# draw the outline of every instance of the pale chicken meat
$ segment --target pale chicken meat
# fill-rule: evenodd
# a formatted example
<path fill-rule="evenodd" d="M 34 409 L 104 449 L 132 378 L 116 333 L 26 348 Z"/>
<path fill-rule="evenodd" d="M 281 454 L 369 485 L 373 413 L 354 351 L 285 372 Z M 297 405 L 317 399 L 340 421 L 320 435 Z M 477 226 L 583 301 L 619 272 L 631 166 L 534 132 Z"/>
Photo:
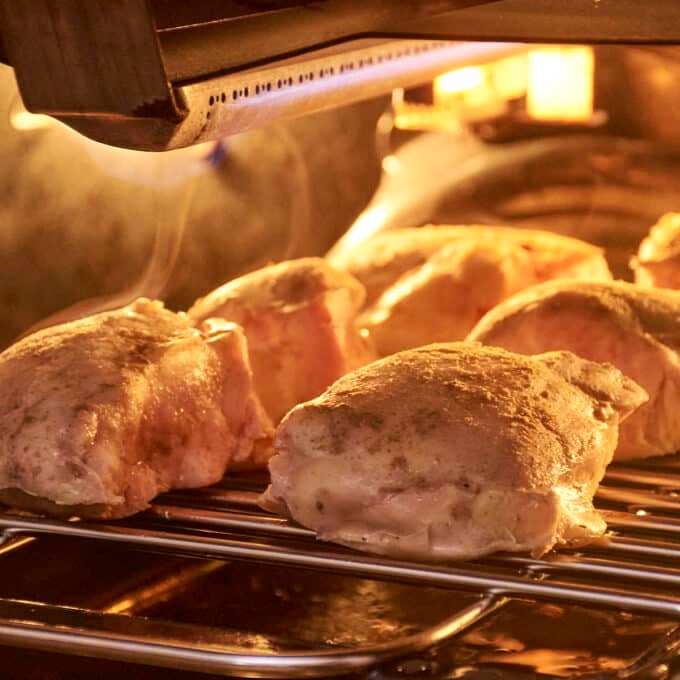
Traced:
<path fill-rule="evenodd" d="M 384 291 L 406 274 L 421 266 L 442 248 L 460 241 L 464 242 L 472 240 L 482 244 L 515 243 L 523 247 L 533 257 L 534 265 L 541 276 L 545 279 L 551 278 L 554 270 L 562 271 L 575 278 L 612 278 L 601 249 L 580 240 L 545 231 L 499 226 L 477 225 L 428 225 L 423 227 L 396 229 L 380 232 L 361 242 L 352 250 L 343 249 L 328 260 L 335 266 L 351 272 L 366 288 L 366 304 L 374 303 Z"/>
<path fill-rule="evenodd" d="M 363 286 L 352 276 L 331 266 L 321 258 L 302 258 L 269 266 L 233 280 L 196 302 L 188 313 L 197 323 L 207 318 L 218 317 L 240 324 L 245 332 L 257 391 L 270 417 L 277 422 L 296 404 L 319 395 L 327 386 L 346 373 L 373 360 L 375 352 L 371 343 L 356 326 L 356 317 L 365 297 Z"/>
<path fill-rule="evenodd" d="M 421 228 L 399 229 L 378 234 L 359 245 L 356 252 L 342 255 L 334 262 L 354 274 L 366 286 L 370 304 L 360 317 L 359 324 L 369 330 L 381 356 L 429 343 L 463 339 L 476 323 L 488 310 L 517 291 L 547 280 L 557 278 L 578 278 L 592 280 L 611 280 L 611 275 L 601 249 L 578 240 L 547 232 L 503 227 L 459 226 L 430 226 Z"/>
<path fill-rule="evenodd" d="M 262 507 L 290 515 L 300 523 L 315 530 L 319 538 L 381 554 L 435 560 L 470 559 L 497 551 L 529 551 L 538 556 L 557 544 L 583 544 L 601 535 L 607 526 L 593 507 L 592 498 L 616 447 L 619 421 L 646 399 L 644 391 L 613 367 L 589 362 L 563 351 L 532 358 L 470 343 L 442 343 L 402 352 L 355 371 L 339 380 L 320 397 L 293 409 L 279 426 L 275 439 L 275 455 L 270 461 L 271 484 L 260 500 Z"/>
<path fill-rule="evenodd" d="M 273 428 L 254 392 L 244 336 L 238 326 L 219 320 L 209 321 L 197 330 L 185 315 L 166 311 L 160 303 L 141 299 L 128 307 L 42 330 L 19 341 L 0 355 L 0 502 L 57 516 L 75 515 L 93 518 L 117 518 L 145 509 L 153 497 L 172 488 L 199 487 L 217 482 L 230 466 L 264 466 L 270 454 Z"/>
<path fill-rule="evenodd" d="M 680 213 L 667 213 L 652 228 L 648 236 L 641 242 L 637 254 L 631 261 L 631 265 L 635 273 L 635 281 L 640 285 L 674 289 L 680 289 Z"/>
<path fill-rule="evenodd" d="M 597 283 L 556 281 L 523 291 L 500 305 L 485 316 L 471 333 L 468 338 L 524 354 L 536 354 L 551 350 L 569 350 L 589 360 L 614 364 L 626 375 L 642 386 L 649 395 L 649 401 L 622 425 L 619 444 L 615 456 L 619 460 L 647 457 L 675 452 L 680 448 L 680 421 L 677 416 L 680 393 L 680 291 L 646 288 L 623 282 Z"/>

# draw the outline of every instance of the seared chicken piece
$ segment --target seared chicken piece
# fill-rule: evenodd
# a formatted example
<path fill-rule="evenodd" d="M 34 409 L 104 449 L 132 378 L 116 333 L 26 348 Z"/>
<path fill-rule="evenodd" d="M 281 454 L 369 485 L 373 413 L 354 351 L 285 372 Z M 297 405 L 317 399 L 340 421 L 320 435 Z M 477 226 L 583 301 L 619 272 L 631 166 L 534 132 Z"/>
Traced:
<path fill-rule="evenodd" d="M 561 281 L 548 283 L 522 292 L 501 304 L 484 317 L 470 335 L 470 339 L 525 354 L 535 354 L 551 350 L 569 350 L 589 360 L 612 363 L 649 393 L 649 403 L 642 407 L 622 425 L 616 459 L 633 459 L 674 452 L 680 449 L 680 421 L 677 414 L 680 401 L 680 292 L 640 287 L 625 282 L 595 283 Z"/>
<path fill-rule="evenodd" d="M 342 263 L 365 284 L 374 303 L 360 316 L 359 324 L 369 330 L 380 354 L 384 355 L 433 342 L 463 339 L 481 317 L 491 308 L 519 290 L 553 278 L 583 278 L 610 281 L 611 276 L 601 249 L 577 240 L 546 232 L 500 227 L 439 227 L 395 230 L 379 234 L 361 245 L 354 259 Z"/>
<path fill-rule="evenodd" d="M 207 318 L 218 317 L 241 324 L 246 334 L 251 365 L 258 394 L 271 418 L 277 423 L 294 405 L 319 395 L 329 385 L 342 375 L 375 359 L 374 347 L 359 331 L 355 324 L 356 315 L 364 300 L 364 287 L 351 275 L 333 268 L 320 258 L 303 258 L 269 266 L 233 280 L 196 302 L 188 313 L 197 323 Z"/>
<path fill-rule="evenodd" d="M 220 480 L 229 465 L 265 464 L 273 430 L 254 392 L 244 336 L 237 326 L 219 320 L 207 322 L 201 330 L 193 328 L 188 318 L 163 309 L 162 303 L 140 300 L 126 308 L 45 329 L 23 339 L 0 355 L 0 502 L 55 515 L 110 518 L 126 516 L 146 508 L 153 497 L 172 488 L 202 487 Z"/>
<path fill-rule="evenodd" d="M 580 240 L 545 231 L 497 226 L 431 225 L 417 228 L 404 228 L 380 232 L 360 243 L 354 251 L 340 253 L 329 260 L 335 266 L 351 272 L 366 287 L 366 305 L 372 305 L 385 290 L 397 282 L 401 277 L 423 265 L 442 248 L 460 242 L 471 242 L 483 245 L 516 244 L 530 255 L 537 275 L 543 280 L 559 277 L 585 278 L 599 280 L 612 278 L 601 249 Z"/>
<path fill-rule="evenodd" d="M 275 456 L 270 460 L 271 484 L 260 501 L 264 508 L 287 513 L 326 540 L 377 553 L 437 560 L 475 558 L 498 550 L 529 551 L 538 556 L 557 543 L 580 544 L 602 535 L 606 524 L 592 506 L 592 498 L 616 447 L 619 420 L 645 400 L 644 391 L 611 366 L 591 363 L 564 351 L 531 358 L 469 343 L 435 344 L 402 352 L 355 371 L 336 382 L 321 397 L 293 409 L 279 426 L 275 439 Z"/>
<path fill-rule="evenodd" d="M 641 243 L 636 257 L 632 258 L 631 265 L 634 270 L 636 283 L 643 285 L 663 288 L 680 289 L 680 213 L 667 213 L 652 228 L 649 234 Z"/>

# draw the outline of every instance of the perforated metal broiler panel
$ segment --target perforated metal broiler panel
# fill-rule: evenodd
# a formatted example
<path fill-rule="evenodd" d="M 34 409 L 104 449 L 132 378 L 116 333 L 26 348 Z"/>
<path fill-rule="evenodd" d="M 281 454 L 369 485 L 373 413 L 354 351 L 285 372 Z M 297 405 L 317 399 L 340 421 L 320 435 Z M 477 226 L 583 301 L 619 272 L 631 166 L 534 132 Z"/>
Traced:
<path fill-rule="evenodd" d="M 157 151 L 201 143 L 285 117 L 297 116 L 388 93 L 391 89 L 425 83 L 442 71 L 468 63 L 492 59 L 518 47 L 509 43 L 563 42 L 680 44 L 680 5 L 674 0 L 480 0 L 219 0 L 116 0 L 0 0 L 0 60 L 13 66 L 25 104 L 33 112 L 50 114 L 91 138 L 112 145 Z M 476 47 L 444 41 L 481 41 Z"/>
<path fill-rule="evenodd" d="M 605 510 L 611 531 L 607 538 L 578 552 L 563 550 L 540 559 L 503 555 L 477 562 L 439 565 L 402 562 L 363 554 L 316 541 L 311 531 L 260 511 L 254 504 L 264 479 L 245 475 L 227 477 L 221 485 L 209 489 L 169 494 L 159 499 L 149 511 L 127 521 L 108 524 L 67 523 L 0 513 L 3 546 L 0 550 L 0 565 L 31 549 L 35 536 L 69 550 L 70 540 L 85 541 L 92 552 L 104 547 L 120 557 L 121 573 L 128 548 L 161 552 L 173 561 L 187 555 L 198 557 L 179 567 L 168 561 L 168 572 L 142 584 L 122 584 L 116 597 L 90 607 L 62 603 L 27 601 L 26 596 L 0 598 L 0 642 L 7 645 L 245 677 L 310 677 L 373 673 L 372 678 L 391 677 L 385 668 L 436 676 L 438 650 L 448 648 L 447 658 L 459 671 L 436 677 L 462 677 L 483 667 L 482 658 L 523 673 L 538 659 L 537 669 L 562 669 L 554 674 L 565 676 L 559 630 L 550 632 L 553 650 L 538 647 L 538 658 L 508 642 L 520 620 L 528 630 L 544 628 L 547 612 L 587 611 L 585 627 L 609 615 L 631 623 L 606 643 L 617 646 L 617 635 L 646 635 L 644 645 L 630 648 L 625 661 L 592 650 L 589 663 L 575 666 L 618 677 L 670 677 L 680 645 L 680 569 L 676 568 L 680 552 L 680 456 L 612 467 L 599 492 L 599 506 Z M 362 584 L 389 582 L 393 599 L 429 601 L 428 611 L 440 619 L 419 628 L 405 624 L 385 633 L 383 640 L 360 635 L 361 623 L 351 606 L 322 612 L 318 621 L 334 623 L 335 639 L 315 642 L 303 634 L 297 645 L 276 633 L 294 625 L 294 598 L 283 609 L 248 613 L 263 624 L 260 634 L 243 618 L 218 627 L 208 620 L 171 621 L 164 603 L 221 567 L 227 561 L 240 571 L 265 569 L 262 578 L 274 578 L 283 589 L 305 575 L 323 571 L 329 579 L 360 579 Z M 456 658 L 456 648 L 480 639 L 488 650 L 466 664 Z M 483 633 L 487 626 L 510 627 L 506 635 Z M 365 599 L 374 590 L 365 584 L 356 591 Z M 344 625 L 358 634 L 350 637 L 337 633 Z M 266 623 L 270 615 L 277 618 L 276 627 Z M 93 576 L 83 574 L 83 589 Z"/>

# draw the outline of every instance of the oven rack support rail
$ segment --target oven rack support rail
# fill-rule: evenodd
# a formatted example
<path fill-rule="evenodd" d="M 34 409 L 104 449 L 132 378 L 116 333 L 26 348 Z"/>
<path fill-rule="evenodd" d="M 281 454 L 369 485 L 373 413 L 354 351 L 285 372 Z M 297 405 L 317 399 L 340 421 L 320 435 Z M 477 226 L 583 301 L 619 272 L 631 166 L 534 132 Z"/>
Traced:
<path fill-rule="evenodd" d="M 563 548 L 539 559 L 518 555 L 499 555 L 469 563 L 434 564 L 400 561 L 361 553 L 317 541 L 311 531 L 258 509 L 255 502 L 263 481 L 247 476 L 226 477 L 219 487 L 167 494 L 157 500 L 149 510 L 129 520 L 106 524 L 49 520 L 0 512 L 0 557 L 46 534 L 120 544 L 139 549 L 218 560 L 242 560 L 316 569 L 342 574 L 453 589 L 478 596 L 472 603 L 431 628 L 381 644 L 344 649 L 290 650 L 252 653 L 235 634 L 218 629 L 135 617 L 128 615 L 0 598 L 0 640 L 2 644 L 227 675 L 264 678 L 325 677 L 364 671 L 378 664 L 431 649 L 467 631 L 516 597 L 655 615 L 680 622 L 680 525 L 680 455 L 655 460 L 612 466 L 598 493 L 598 502 L 606 516 L 610 531 L 604 539 L 576 551 Z M 679 626 L 671 637 L 659 640 L 659 649 L 680 648 Z"/>

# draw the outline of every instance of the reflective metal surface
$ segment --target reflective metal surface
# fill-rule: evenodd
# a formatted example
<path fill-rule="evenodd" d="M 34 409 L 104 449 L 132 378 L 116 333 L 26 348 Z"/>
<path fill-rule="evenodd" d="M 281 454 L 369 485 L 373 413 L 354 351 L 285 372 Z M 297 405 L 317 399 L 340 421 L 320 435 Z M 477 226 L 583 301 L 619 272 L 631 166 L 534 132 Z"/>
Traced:
<path fill-rule="evenodd" d="M 528 46 L 514 43 L 467 43 L 401 40 L 385 42 L 365 41 L 368 45 L 341 52 L 334 48 L 253 69 L 210 78 L 177 87 L 176 94 L 187 110 L 187 115 L 166 143 L 168 148 L 183 147 L 264 125 L 277 119 L 288 118 L 336 107 L 389 93 L 396 87 L 408 87 L 425 83 L 450 68 L 491 61 L 509 54 L 528 51 Z M 87 130 L 80 121 L 66 121 L 94 138 L 97 129 Z M 106 135 L 114 133 L 113 126 L 106 126 Z M 116 140 L 109 137 L 105 142 L 116 144 Z M 122 138 L 119 144 L 128 145 Z"/>

